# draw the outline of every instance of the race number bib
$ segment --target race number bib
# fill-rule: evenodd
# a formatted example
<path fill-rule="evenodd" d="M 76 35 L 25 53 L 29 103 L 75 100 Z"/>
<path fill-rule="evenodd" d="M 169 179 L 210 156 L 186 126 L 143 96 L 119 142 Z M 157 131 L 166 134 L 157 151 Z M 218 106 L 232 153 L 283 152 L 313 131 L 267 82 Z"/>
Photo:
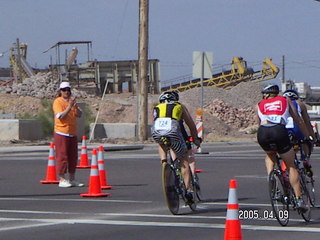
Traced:
<path fill-rule="evenodd" d="M 172 119 L 170 118 L 157 118 L 155 121 L 154 129 L 157 131 L 170 131 L 172 126 Z"/>
<path fill-rule="evenodd" d="M 277 115 L 268 115 L 266 116 L 268 121 L 274 123 L 281 123 L 281 116 Z"/>

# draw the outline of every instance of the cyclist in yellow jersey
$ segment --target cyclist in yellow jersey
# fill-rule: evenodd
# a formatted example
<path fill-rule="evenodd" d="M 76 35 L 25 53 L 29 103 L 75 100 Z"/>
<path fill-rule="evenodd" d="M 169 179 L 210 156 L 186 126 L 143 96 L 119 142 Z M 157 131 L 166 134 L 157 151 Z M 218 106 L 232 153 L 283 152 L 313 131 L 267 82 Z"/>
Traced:
<path fill-rule="evenodd" d="M 152 129 L 152 136 L 159 145 L 159 154 L 162 161 L 166 161 L 166 154 L 168 149 L 171 149 L 172 158 L 181 160 L 181 169 L 185 184 L 188 191 L 190 187 L 189 184 L 190 177 L 188 155 L 188 151 L 186 143 L 181 131 L 181 127 L 179 121 L 184 120 L 190 131 L 191 136 L 193 137 L 195 145 L 199 147 L 201 143 L 197 137 L 197 130 L 195 125 L 189 112 L 185 106 L 176 101 L 177 100 L 175 92 L 170 91 L 166 91 L 159 96 L 159 102 L 161 103 L 154 107 L 153 115 L 154 121 Z M 189 201 L 192 201 L 192 194 L 187 191 L 186 197 Z"/>

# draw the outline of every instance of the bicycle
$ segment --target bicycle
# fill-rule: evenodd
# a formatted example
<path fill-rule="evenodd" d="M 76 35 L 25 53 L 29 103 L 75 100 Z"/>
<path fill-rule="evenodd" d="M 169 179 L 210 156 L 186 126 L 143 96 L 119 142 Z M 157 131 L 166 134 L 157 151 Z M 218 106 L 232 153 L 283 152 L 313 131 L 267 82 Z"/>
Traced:
<path fill-rule="evenodd" d="M 315 189 L 314 185 L 315 179 L 314 181 L 313 175 L 309 175 L 307 174 L 307 170 L 305 164 L 305 162 L 307 158 L 310 159 L 311 153 L 308 154 L 308 156 L 306 156 L 302 144 L 305 142 L 301 141 L 297 141 L 299 142 L 295 142 L 294 147 L 296 153 L 295 156 L 295 161 L 297 166 L 299 166 L 298 169 L 301 175 L 302 174 L 304 176 L 305 180 L 306 186 L 308 189 L 311 203 L 312 207 L 315 207 L 315 198 L 316 200 L 315 193 Z M 311 146 L 310 146 L 312 143 L 308 141 L 309 147 L 311 150 Z"/>
<path fill-rule="evenodd" d="M 190 176 L 190 184 L 189 182 L 191 192 L 193 197 L 193 201 L 189 201 L 185 196 L 187 192 L 181 170 L 180 163 L 180 159 L 173 160 L 170 154 L 169 150 L 169 160 L 162 162 L 162 184 L 165 200 L 168 207 L 171 213 L 175 215 L 178 214 L 180 206 L 180 200 L 183 200 L 184 204 L 189 206 L 192 211 L 196 211 L 196 206 L 197 198 L 199 201 L 201 197 L 200 192 L 199 180 L 197 184 L 195 182 L 195 178 L 192 174 L 189 166 Z M 199 192 L 199 194 L 196 193 Z"/>
<path fill-rule="evenodd" d="M 279 154 L 275 152 L 276 156 L 276 161 L 274 170 L 269 174 L 269 191 L 272 208 L 275 216 L 280 225 L 285 226 L 289 223 L 289 205 L 292 205 L 293 210 L 297 210 L 298 212 L 306 222 L 309 222 L 311 218 L 311 198 L 308 189 L 306 185 L 306 177 L 305 173 L 304 168 L 302 170 L 300 160 L 296 157 L 295 163 L 299 174 L 299 181 L 301 188 L 301 195 L 303 200 L 306 205 L 307 211 L 302 211 L 297 209 L 296 200 L 294 192 L 289 182 L 289 178 L 287 169 L 282 169 L 281 164 L 282 160 Z"/>

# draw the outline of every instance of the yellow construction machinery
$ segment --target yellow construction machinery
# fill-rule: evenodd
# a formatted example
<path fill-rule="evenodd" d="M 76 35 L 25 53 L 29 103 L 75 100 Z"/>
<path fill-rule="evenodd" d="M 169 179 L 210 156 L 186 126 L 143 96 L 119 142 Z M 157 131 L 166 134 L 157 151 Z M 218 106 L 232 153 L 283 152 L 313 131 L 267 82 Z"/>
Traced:
<path fill-rule="evenodd" d="M 225 88 L 230 88 L 235 86 L 241 82 L 249 81 L 254 82 L 264 81 L 276 78 L 276 77 L 279 72 L 279 68 L 273 64 L 272 60 L 266 57 L 263 62 L 262 70 L 258 71 L 255 71 L 251 68 L 247 68 L 247 62 L 241 57 L 233 57 L 231 64 L 231 69 L 214 75 L 209 79 L 203 79 L 203 86 L 211 86 Z M 179 83 L 170 84 L 161 88 L 161 91 L 174 90 L 180 92 L 197 87 L 201 87 L 201 79 L 191 79 L 193 80 L 183 81 Z"/>
<path fill-rule="evenodd" d="M 19 39 L 17 39 L 17 42 L 10 49 L 10 67 L 11 67 L 14 79 L 16 82 L 20 82 L 24 79 L 32 76 L 36 74 L 34 72 L 33 70 L 28 63 L 26 59 L 27 55 L 27 44 L 23 43 L 21 44 L 19 43 Z"/>

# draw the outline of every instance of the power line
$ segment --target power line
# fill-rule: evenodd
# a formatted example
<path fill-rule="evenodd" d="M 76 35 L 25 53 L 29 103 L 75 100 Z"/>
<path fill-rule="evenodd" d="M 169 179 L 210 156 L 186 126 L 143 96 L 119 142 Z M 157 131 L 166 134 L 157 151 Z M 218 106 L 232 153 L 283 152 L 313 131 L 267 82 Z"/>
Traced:
<path fill-rule="evenodd" d="M 128 3 L 129 0 L 127 0 L 125 6 L 122 16 L 122 17 L 120 25 L 119 31 L 116 38 L 116 41 L 114 49 L 112 56 L 113 60 L 114 59 L 119 45 L 120 39 L 120 37 L 122 33 L 124 22 L 125 17 L 126 15 Z"/>

